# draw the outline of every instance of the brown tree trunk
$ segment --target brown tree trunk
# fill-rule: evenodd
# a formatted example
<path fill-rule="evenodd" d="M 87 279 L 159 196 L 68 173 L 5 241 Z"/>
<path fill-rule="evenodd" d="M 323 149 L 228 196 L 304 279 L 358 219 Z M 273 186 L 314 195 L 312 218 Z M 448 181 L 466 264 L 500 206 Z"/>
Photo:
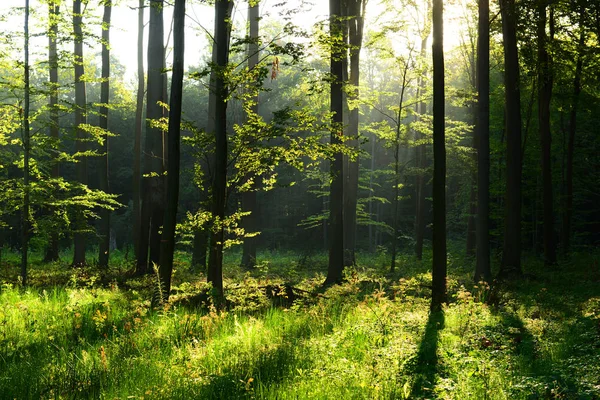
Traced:
<path fill-rule="evenodd" d="M 164 190 L 165 180 L 163 175 L 164 167 L 163 133 L 161 129 L 154 127 L 148 122 L 146 126 L 146 139 L 144 157 L 144 175 L 152 175 L 142 179 L 143 196 L 141 210 L 141 224 L 136 273 L 143 274 L 151 271 L 150 266 L 159 265 L 160 239 L 159 230 L 163 222 L 165 194 Z M 155 120 L 162 117 L 162 107 L 157 103 L 164 102 L 163 82 L 165 78 L 163 73 L 164 55 L 163 34 L 164 36 L 163 11 L 163 0 L 151 0 L 150 5 L 150 21 L 148 43 L 148 67 L 146 117 L 148 121 Z"/>
<path fill-rule="evenodd" d="M 141 221 L 141 196 L 140 192 L 141 186 L 141 149 L 143 122 L 144 86 L 143 46 L 144 16 L 144 0 L 139 0 L 138 11 L 138 26 L 137 49 L 137 67 L 138 81 L 136 101 L 134 152 L 133 179 L 133 232 L 134 250 L 136 261 L 139 255 Z"/>
<path fill-rule="evenodd" d="M 393 231 L 391 257 L 390 272 L 394 272 L 395 268 L 397 252 L 397 244 L 399 233 L 399 205 L 400 201 L 399 197 L 400 183 L 400 139 L 402 115 L 405 94 L 407 83 L 407 76 L 409 68 L 408 62 L 406 62 L 404 66 L 402 78 L 401 89 L 397 119 L 396 129 L 394 143 L 394 198 L 392 203 L 394 208 L 393 217 Z"/>
<path fill-rule="evenodd" d="M 59 115 L 57 106 L 58 104 L 58 59 L 57 48 L 58 26 L 59 10 L 60 2 L 48 2 L 49 12 L 49 22 L 48 35 L 49 55 L 48 59 L 49 69 L 49 74 L 50 94 L 49 98 L 50 118 L 49 133 L 51 138 L 57 143 L 59 139 Z M 52 231 L 50 234 L 50 238 L 44 259 L 44 262 L 50 262 L 59 260 L 59 253 L 58 232 Z M 55 159 L 52 164 L 51 177 L 54 179 L 58 179 L 60 175 L 59 162 Z"/>
<path fill-rule="evenodd" d="M 346 184 L 344 196 L 344 266 L 350 266 L 356 264 L 356 223 L 358 192 L 359 168 L 360 163 L 359 156 L 359 109 L 356 103 L 359 97 L 360 69 L 360 53 L 362 45 L 365 8 L 366 4 L 364 0 L 348 0 L 348 27 L 350 51 L 350 77 L 349 82 L 351 89 L 348 95 L 348 100 L 354 102 L 354 106 L 349 112 L 347 135 L 351 138 L 346 142 L 356 153 L 356 159 L 347 158 L 346 169 Z"/>
<path fill-rule="evenodd" d="M 502 22 L 505 68 L 504 78 L 505 82 L 506 133 L 507 153 L 506 157 L 507 173 L 504 233 L 504 248 L 500 273 L 500 277 L 509 277 L 513 275 L 521 275 L 521 177 L 522 173 L 521 150 L 521 109 L 519 67 L 516 28 L 516 9 L 514 0 L 500 0 Z"/>
<path fill-rule="evenodd" d="M 573 209 L 573 166 L 576 128 L 578 104 L 581 91 L 581 80 L 583 65 L 583 51 L 585 44 L 585 30 L 584 26 L 585 20 L 585 8 L 580 5 L 580 19 L 579 26 L 580 32 L 577 58 L 575 74 L 573 82 L 573 94 L 572 105 L 570 114 L 569 137 L 567 147 L 566 186 L 565 212 L 563 218 L 563 246 L 565 253 L 569 253 L 571 242 L 571 224 Z"/>
<path fill-rule="evenodd" d="M 86 85 L 83 79 L 84 74 L 83 55 L 83 42 L 82 21 L 81 0 L 73 0 L 74 54 L 75 86 L 75 114 L 76 144 L 76 151 L 80 153 L 87 151 L 87 146 L 85 141 L 87 136 L 81 126 L 87 123 L 86 96 Z M 85 234 L 80 232 L 87 224 L 84 216 L 82 212 L 78 212 L 74 222 L 76 231 L 74 239 L 74 252 L 73 265 L 79 266 L 86 264 L 86 245 Z M 77 181 L 83 185 L 87 185 L 87 157 L 80 157 L 77 167 Z"/>
<path fill-rule="evenodd" d="M 344 261 L 344 225 L 343 211 L 344 177 L 343 156 L 340 150 L 336 152 L 330 164 L 330 175 L 331 179 L 330 192 L 330 207 L 329 231 L 329 252 L 328 273 L 324 284 L 327 285 L 341 282 L 343 277 Z M 343 79 L 343 50 L 340 46 L 332 45 L 330 67 L 331 78 L 330 109 L 333 115 L 330 139 L 331 145 L 341 146 L 343 133 L 343 95 L 342 91 Z M 341 12 L 341 0 L 329 0 L 330 14 L 330 34 L 332 41 L 342 33 L 344 22 L 340 20 Z"/>
<path fill-rule="evenodd" d="M 249 34 L 250 42 L 248 46 L 248 70 L 251 71 L 257 67 L 259 60 L 259 48 L 258 44 L 259 36 L 259 21 L 260 17 L 259 10 L 259 4 L 258 2 L 248 8 Z M 242 219 L 242 225 L 246 233 L 255 233 L 258 229 L 258 219 L 257 196 L 255 184 L 247 191 L 242 193 L 242 210 L 251 213 L 247 216 Z M 247 269 L 253 269 L 256 265 L 257 237 L 245 237 L 243 244 L 243 250 L 241 266 Z M 252 100 L 251 113 L 258 114 L 258 92 Z"/>
<path fill-rule="evenodd" d="M 184 63 L 184 37 L 185 15 L 185 0 L 176 0 L 174 8 L 173 61 L 170 100 L 170 106 L 167 138 L 168 138 L 167 198 L 162 235 L 160 257 L 160 277 L 163 300 L 168 300 L 170 292 L 175 244 L 175 232 L 179 193 L 180 157 L 180 130 L 182 106 Z"/>
<path fill-rule="evenodd" d="M 29 52 L 29 17 L 30 13 L 29 4 L 29 0 L 25 0 L 24 35 L 24 92 L 23 115 L 23 133 L 22 137 L 23 141 L 24 166 L 23 175 L 23 207 L 21 211 L 22 222 L 21 265 L 21 285 L 27 286 L 28 253 L 30 230 L 30 170 L 29 166 L 30 162 L 30 126 L 29 122 L 30 106 L 30 75 Z"/>
<path fill-rule="evenodd" d="M 444 79 L 445 81 L 443 46 L 443 0 L 433 0 L 432 16 L 433 28 L 433 43 L 432 47 L 433 63 L 433 131 L 434 163 L 433 186 L 433 243 L 432 288 L 432 301 L 431 306 L 433 310 L 439 310 L 442 304 L 446 302 L 446 270 L 447 266 L 446 251 L 445 184 L 446 178 L 445 126 L 445 98 Z"/>
<path fill-rule="evenodd" d="M 489 25 L 489 0 L 479 0 L 478 44 L 477 71 L 478 115 L 475 133 L 477 137 L 477 200 L 476 229 L 476 257 L 475 282 L 484 281 L 491 282 L 489 227 L 489 206 L 490 198 L 489 189 L 490 155 L 489 132 Z"/>
<path fill-rule="evenodd" d="M 207 279 L 212 284 L 215 291 L 216 302 L 218 306 L 222 306 L 224 301 L 222 268 L 223 262 L 224 229 L 222 223 L 225 217 L 227 176 L 227 118 L 226 114 L 228 90 L 224 75 L 228 63 L 229 51 L 229 26 L 232 8 L 232 0 L 216 0 L 215 5 L 215 32 L 214 37 L 216 50 L 212 53 L 216 55 L 216 64 L 212 67 L 217 69 L 213 85 L 211 81 L 211 89 L 214 93 L 214 115 L 208 115 L 214 119 L 215 149 L 214 175 L 212 187 L 212 213 L 214 224 L 210 242 L 209 261 Z"/>
<path fill-rule="evenodd" d="M 99 127 L 104 130 L 108 130 L 108 114 L 109 92 L 110 64 L 110 54 L 109 50 L 110 40 L 110 26 L 111 20 L 112 0 L 104 0 L 103 28 L 102 35 L 102 73 L 100 109 L 99 112 Z M 110 210 L 103 208 L 100 212 L 100 220 L 99 233 L 100 237 L 99 250 L 99 267 L 108 267 L 110 247 Z M 109 136 L 106 135 L 101 149 L 102 157 L 100 161 L 99 174 L 99 189 L 109 194 L 108 160 L 109 142 Z"/>
<path fill-rule="evenodd" d="M 427 148 L 426 144 L 422 143 L 417 145 L 415 152 L 415 163 L 418 170 L 418 174 L 416 178 L 416 191 L 415 195 L 416 199 L 415 218 L 415 254 L 418 260 L 422 260 L 423 245 L 426 221 L 426 201 L 425 188 L 426 184 L 425 173 L 427 166 Z M 421 35 L 421 45 L 420 54 L 421 60 L 425 60 L 426 54 L 427 41 L 430 33 L 429 14 L 429 2 L 427 2 L 427 10 L 423 29 Z M 419 76 L 418 91 L 421 98 L 416 107 L 420 116 L 426 115 L 427 110 L 427 104 L 423 99 L 426 88 L 425 87 L 426 82 L 424 76 Z M 416 140 L 423 140 L 425 136 L 421 133 L 417 133 Z M 422 75 L 426 75 L 425 70 Z"/>

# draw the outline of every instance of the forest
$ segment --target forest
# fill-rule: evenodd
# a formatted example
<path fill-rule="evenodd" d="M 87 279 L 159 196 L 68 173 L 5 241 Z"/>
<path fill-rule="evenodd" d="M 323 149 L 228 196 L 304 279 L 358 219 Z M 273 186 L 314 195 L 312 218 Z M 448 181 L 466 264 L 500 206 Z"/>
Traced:
<path fill-rule="evenodd" d="M 5 0 L 0 7 L 0 374 L 0 399 L 600 399 L 600 2 L 593 0 L 290 0 Z"/>

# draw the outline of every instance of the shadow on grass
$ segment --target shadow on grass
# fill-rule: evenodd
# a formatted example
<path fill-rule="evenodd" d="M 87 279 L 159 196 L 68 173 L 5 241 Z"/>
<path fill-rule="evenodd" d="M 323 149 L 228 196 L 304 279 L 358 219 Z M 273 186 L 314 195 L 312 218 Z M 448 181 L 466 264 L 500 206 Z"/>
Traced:
<path fill-rule="evenodd" d="M 435 312 L 430 312 L 423 337 L 421 341 L 417 355 L 416 364 L 412 372 L 416 375 L 415 379 L 412 386 L 409 398 L 430 397 L 435 386 L 436 375 L 440 373 L 440 367 L 437 354 L 439 338 L 439 332 L 444 329 L 445 321 L 444 311 L 439 311 Z"/>

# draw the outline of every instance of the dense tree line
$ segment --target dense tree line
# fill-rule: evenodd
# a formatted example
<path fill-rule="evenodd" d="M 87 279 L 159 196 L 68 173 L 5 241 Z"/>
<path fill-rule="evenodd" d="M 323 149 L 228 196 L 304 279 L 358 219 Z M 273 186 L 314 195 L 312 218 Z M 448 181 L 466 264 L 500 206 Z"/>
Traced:
<path fill-rule="evenodd" d="M 595 130 L 599 122 L 600 7 L 591 1 L 468 1 L 463 21 L 477 21 L 476 29 L 467 29 L 458 53 L 443 48 L 443 0 L 421 3 L 382 2 L 384 16 L 377 25 L 364 24 L 372 4 L 364 0 L 329 0 L 329 18 L 314 26 L 313 35 L 262 10 L 260 1 L 249 0 L 246 22 L 233 16 L 233 0 L 214 2 L 214 28 L 208 35 L 212 46 L 204 64 L 184 71 L 185 0 L 129 2 L 139 11 L 137 51 L 137 95 L 122 83 L 123 67 L 110 54 L 111 13 L 119 12 L 119 2 L 73 0 L 68 14 L 68 1 L 44 0 L 48 14 L 35 16 L 45 24 L 48 43 L 46 60 L 30 62 L 30 4 L 21 7 L 26 21 L 20 37 L 6 36 L 2 43 L 0 157 L 0 248 L 17 247 L 22 251 L 21 278 L 26 284 L 29 248 L 44 252 L 46 261 L 58 260 L 61 249 L 73 247 L 73 266 L 91 263 L 88 252 L 97 246 L 99 267 L 108 268 L 112 246 L 132 250 L 138 276 L 159 270 L 164 299 L 168 300 L 175 248 L 193 253 L 192 267 L 204 271 L 220 304 L 223 300 L 223 252 L 241 244 L 241 268 L 254 269 L 261 250 L 292 250 L 308 257 L 316 252 L 328 251 L 327 285 L 342 282 L 345 268 L 361 262 L 356 253 L 389 253 L 392 273 L 399 253 L 411 253 L 421 260 L 424 248 L 432 247 L 433 308 L 445 302 L 447 253 L 460 241 L 475 258 L 475 280 L 491 281 L 496 263 L 500 278 L 519 277 L 523 250 L 539 254 L 551 268 L 579 246 L 598 245 L 600 228 L 597 186 L 600 142 Z M 164 9 L 173 7 L 173 53 L 166 51 Z M 84 52 L 84 43 L 101 50 L 100 62 Z M 149 16 L 147 49 L 143 49 L 144 14 Z M 279 3 L 279 13 L 302 12 Z M 101 22 L 94 28 L 94 12 L 102 8 Z M 23 42 L 24 56 L 16 55 Z M 426 48 L 432 32 L 432 49 Z"/>

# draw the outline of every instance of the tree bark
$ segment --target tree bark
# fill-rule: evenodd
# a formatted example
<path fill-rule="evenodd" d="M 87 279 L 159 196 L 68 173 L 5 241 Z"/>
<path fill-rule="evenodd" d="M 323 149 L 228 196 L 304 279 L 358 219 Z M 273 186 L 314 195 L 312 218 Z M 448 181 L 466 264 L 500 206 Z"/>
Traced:
<path fill-rule="evenodd" d="M 514 0 L 500 0 L 500 5 L 502 20 L 503 39 L 505 66 L 505 72 L 504 76 L 505 86 L 506 135 L 507 151 L 506 161 L 507 167 L 504 233 L 504 248 L 500 273 L 500 277 L 509 277 L 513 275 L 521 275 L 521 264 L 520 260 L 521 250 L 521 177 L 522 173 L 521 150 L 521 111 L 519 65 L 516 30 L 516 9 Z"/>
<path fill-rule="evenodd" d="M 432 301 L 431 306 L 433 310 L 439 310 L 442 304 L 446 302 L 446 240 L 445 197 L 446 163 L 445 140 L 445 98 L 444 79 L 445 81 L 443 46 L 443 0 L 433 0 L 432 16 L 433 28 L 433 43 L 432 47 L 433 63 L 433 119 L 434 163 L 433 188 L 433 243 L 432 288 Z"/>
<path fill-rule="evenodd" d="M 218 306 L 222 306 L 224 301 L 222 267 L 223 263 L 224 232 L 223 221 L 225 217 L 227 174 L 227 115 L 226 117 L 228 89 L 226 82 L 226 70 L 229 54 L 229 25 L 231 16 L 232 6 L 232 0 L 215 0 L 215 32 L 214 37 L 216 50 L 214 52 L 216 60 L 212 68 L 217 70 L 213 86 L 211 81 L 211 89 L 214 93 L 215 102 L 214 107 L 215 160 L 215 172 L 212 187 L 212 215 L 214 222 L 213 230 L 210 241 L 209 262 L 207 280 L 212 284 L 215 295 L 215 301 Z"/>
<path fill-rule="evenodd" d="M 343 277 L 344 261 L 344 225 L 343 211 L 344 177 L 343 156 L 341 151 L 336 151 L 330 165 L 330 177 L 331 181 L 330 192 L 329 245 L 329 252 L 328 273 L 324 284 L 327 285 L 341 282 Z M 342 91 L 343 77 L 343 49 L 335 43 L 337 37 L 342 35 L 344 21 L 340 21 L 341 11 L 341 0 L 329 0 L 330 16 L 331 55 L 330 68 L 331 80 L 330 109 L 333 115 L 330 139 L 330 145 L 341 146 L 343 133 L 343 95 Z"/>
<path fill-rule="evenodd" d="M 577 115 L 579 99 L 581 91 L 581 81 L 583 66 L 583 54 L 585 43 L 585 30 L 584 26 L 585 20 L 585 9 L 582 4 L 580 7 L 580 19 L 579 26 L 580 32 L 575 74 L 573 82 L 573 96 L 570 114 L 569 137 L 567 147 L 566 186 L 565 212 L 563 218 L 563 246 L 565 254 L 569 252 L 571 244 L 571 231 L 573 207 L 573 173 L 574 153 L 576 129 Z"/>
<path fill-rule="evenodd" d="M 543 190 L 543 227 L 544 257 L 545 265 L 556 265 L 556 256 L 554 222 L 554 202 L 552 178 L 551 148 L 550 104 L 553 85 L 552 66 L 552 60 L 547 50 L 548 42 L 546 35 L 547 15 L 546 0 L 538 0 L 538 21 L 537 25 L 538 43 L 538 118 L 541 147 L 541 159 Z M 549 25 L 553 26 L 552 19 Z M 551 41 L 553 36 L 551 32 Z"/>
<path fill-rule="evenodd" d="M 258 2 L 252 6 L 250 4 L 248 8 L 249 34 L 250 42 L 248 46 L 248 70 L 251 71 L 257 67 L 259 60 L 259 48 L 258 44 L 259 36 L 259 21 L 260 17 L 259 10 L 259 4 Z M 253 233 L 258 230 L 257 205 L 257 197 L 255 184 L 247 191 L 242 193 L 242 210 L 251 213 L 247 216 L 242 219 L 242 225 L 246 233 Z M 257 237 L 245 237 L 243 244 L 243 251 L 241 263 L 242 268 L 251 269 L 256 266 Z M 251 113 L 258 114 L 258 92 L 252 100 Z"/>
<path fill-rule="evenodd" d="M 107 132 L 108 129 L 109 80 L 110 76 L 110 29 L 112 5 L 112 0 L 104 0 L 104 8 L 102 34 L 102 73 L 100 109 L 99 112 L 99 127 Z M 100 220 L 99 233 L 100 237 L 99 250 L 99 267 L 108 267 L 110 247 L 110 215 L 111 213 L 109 209 L 102 209 L 100 212 Z M 109 136 L 106 135 L 101 149 L 102 157 L 100 161 L 99 174 L 99 189 L 108 194 L 110 190 L 109 185 L 108 168 Z"/>
<path fill-rule="evenodd" d="M 356 154 L 355 160 L 347 158 L 346 169 L 346 187 L 344 201 L 344 266 L 351 266 L 356 264 L 356 237 L 357 223 L 356 225 L 360 160 L 359 155 L 360 148 L 359 143 L 359 109 L 356 103 L 359 97 L 360 71 L 360 53 L 362 45 L 365 9 L 366 5 L 366 0 L 348 0 L 348 27 L 350 52 L 350 76 L 349 83 L 351 87 L 348 93 L 348 100 L 354 102 L 354 106 L 349 112 L 347 134 L 350 139 L 346 142 Z"/>
<path fill-rule="evenodd" d="M 168 300 L 170 292 L 175 244 L 175 232 L 179 193 L 180 157 L 180 130 L 182 106 L 184 63 L 184 50 L 185 0 L 176 0 L 174 8 L 173 55 L 173 61 L 170 100 L 170 107 L 167 140 L 168 138 L 167 198 L 162 235 L 160 257 L 160 267 L 159 274 L 162 287 L 163 300 Z"/>
<path fill-rule="evenodd" d="M 479 0 L 478 45 L 477 63 L 476 67 L 478 102 L 477 110 L 478 114 L 476 126 L 477 144 L 477 201 L 476 226 L 476 257 L 475 282 L 483 281 L 491 282 L 489 228 L 489 209 L 490 195 L 489 191 L 490 171 L 489 113 L 489 29 L 489 0 Z"/>
<path fill-rule="evenodd" d="M 86 94 L 86 85 L 83 79 L 84 74 L 83 55 L 83 40 L 82 23 L 81 0 L 73 0 L 74 54 L 75 90 L 75 116 L 76 142 L 76 152 L 83 153 L 88 149 L 85 141 L 87 136 L 81 126 L 87 123 Z M 79 231 L 85 228 L 86 222 L 82 212 L 78 212 L 75 219 L 76 229 L 74 240 L 74 252 L 73 265 L 78 266 L 86 264 L 86 241 L 85 234 Z M 81 156 L 77 165 L 77 181 L 83 185 L 87 185 L 87 157 Z"/>
<path fill-rule="evenodd" d="M 402 78 L 402 86 L 400 96 L 394 144 L 394 198 L 392 203 L 394 208 L 393 217 L 393 230 L 391 258 L 390 272 L 394 273 L 397 253 L 397 244 L 399 233 L 399 224 L 398 220 L 399 216 L 399 205 L 400 201 L 399 197 L 400 185 L 400 139 L 402 115 L 405 94 L 407 83 L 407 77 L 409 66 L 407 62 L 404 66 Z"/>
<path fill-rule="evenodd" d="M 150 5 L 150 22 L 148 42 L 148 66 L 146 114 L 147 121 L 146 130 L 146 139 L 144 157 L 144 175 L 147 175 L 142 180 L 143 197 L 142 201 L 139 246 L 136 273 L 143 274 L 151 271 L 149 265 L 159 265 L 160 243 L 159 230 L 163 223 L 165 194 L 163 134 L 162 129 L 151 126 L 150 121 L 162 118 L 162 107 L 157 103 L 165 101 L 163 83 L 164 45 L 163 0 L 151 0 Z"/>
<path fill-rule="evenodd" d="M 426 205 L 425 185 L 426 187 L 425 170 L 427 167 L 427 148 L 426 144 L 422 143 L 417 145 L 415 152 L 415 160 L 416 166 L 419 170 L 416 179 L 416 191 L 415 195 L 416 199 L 415 218 L 415 254 L 418 260 L 422 260 L 423 244 L 425 231 Z M 427 11 L 421 36 L 421 45 L 420 54 L 421 60 L 425 60 L 427 43 L 430 32 L 430 25 L 428 21 L 429 15 L 429 2 L 427 2 Z M 420 76 L 418 84 L 418 92 L 421 97 L 420 101 L 415 106 L 420 116 L 425 115 L 427 111 L 427 104 L 423 99 L 426 88 L 426 84 L 424 76 Z M 425 136 L 421 133 L 417 133 L 416 139 L 423 140 Z M 424 70 L 423 75 L 427 74 Z"/>
<path fill-rule="evenodd" d="M 48 36 L 49 54 L 48 60 L 49 68 L 49 76 L 50 94 L 49 98 L 50 118 L 49 133 L 51 138 L 57 143 L 59 139 L 59 114 L 57 106 L 58 104 L 58 56 L 57 49 L 58 23 L 60 2 L 48 2 L 49 12 L 48 14 L 49 18 Z M 44 259 L 44 262 L 50 262 L 59 260 L 59 253 L 58 232 L 52 231 L 50 234 L 50 238 Z M 60 168 L 58 160 L 54 160 L 52 165 L 51 176 L 54 179 L 58 179 L 60 175 Z"/>
<path fill-rule="evenodd" d="M 29 4 L 29 0 L 25 0 L 24 35 L 24 92 L 23 115 L 23 149 L 24 155 L 23 186 L 23 207 L 21 211 L 22 222 L 21 267 L 21 285 L 26 286 L 27 284 L 28 254 L 30 226 L 30 198 L 29 194 L 30 188 L 30 126 L 29 122 L 30 106 L 30 75 L 29 52 L 29 17 L 30 13 Z"/>
<path fill-rule="evenodd" d="M 134 152 L 133 179 L 133 232 L 134 250 L 136 261 L 140 255 L 138 253 L 140 244 L 141 216 L 141 196 L 140 192 L 141 186 L 141 149 L 143 122 L 144 89 L 145 85 L 144 80 L 143 48 L 144 14 L 144 0 L 139 0 L 138 11 L 138 26 L 137 49 L 137 69 L 138 79 L 136 103 L 135 125 Z"/>

